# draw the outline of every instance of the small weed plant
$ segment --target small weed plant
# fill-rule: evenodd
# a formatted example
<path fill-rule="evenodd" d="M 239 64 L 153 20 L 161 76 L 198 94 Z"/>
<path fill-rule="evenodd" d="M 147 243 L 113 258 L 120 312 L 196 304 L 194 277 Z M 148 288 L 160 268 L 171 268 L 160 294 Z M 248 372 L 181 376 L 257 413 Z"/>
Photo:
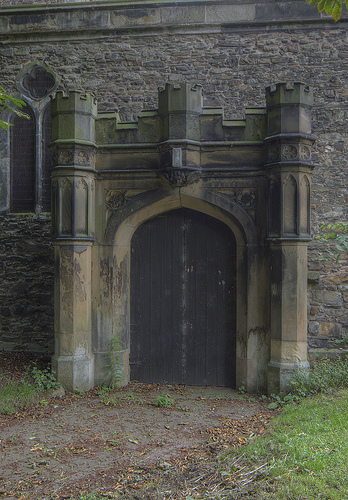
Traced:
<path fill-rule="evenodd" d="M 288 394 L 283 397 L 283 398 L 277 394 L 271 394 L 269 398 L 268 399 L 272 402 L 268 405 L 268 409 L 276 409 L 284 405 L 289 403 L 293 403 L 299 401 L 300 397 L 295 394 Z"/>
<path fill-rule="evenodd" d="M 320 227 L 322 234 L 318 235 L 317 238 L 319 240 L 326 241 L 328 244 L 326 250 L 329 258 L 335 261 L 336 265 L 340 259 L 343 253 L 347 256 L 348 252 L 348 223 L 341 222 L 336 224 L 327 224 Z M 321 260 L 329 260 L 324 258 Z"/>
<path fill-rule="evenodd" d="M 166 395 L 163 396 L 163 395 L 157 397 L 156 401 L 154 402 L 154 406 L 158 407 L 171 408 L 175 405 L 175 400 L 171 398 L 170 397 L 167 393 Z"/>
<path fill-rule="evenodd" d="M 5 414 L 12 414 L 27 407 L 31 404 L 37 403 L 42 397 L 42 392 L 43 392 L 49 389 L 56 389 L 61 387 L 52 374 L 47 369 L 41 370 L 35 366 L 27 369 L 24 376 L 20 381 L 9 381 L 0 389 L 0 413 Z"/>
<path fill-rule="evenodd" d="M 41 391 L 45 391 L 51 389 L 58 389 L 61 385 L 55 378 L 53 374 L 47 369 L 41 370 L 34 366 L 31 371 L 30 376 L 32 378 L 34 386 L 37 390 Z"/>
<path fill-rule="evenodd" d="M 342 347 L 348 346 L 348 334 L 343 334 L 341 338 L 337 339 L 336 338 L 334 342 L 337 346 L 338 347 Z"/>

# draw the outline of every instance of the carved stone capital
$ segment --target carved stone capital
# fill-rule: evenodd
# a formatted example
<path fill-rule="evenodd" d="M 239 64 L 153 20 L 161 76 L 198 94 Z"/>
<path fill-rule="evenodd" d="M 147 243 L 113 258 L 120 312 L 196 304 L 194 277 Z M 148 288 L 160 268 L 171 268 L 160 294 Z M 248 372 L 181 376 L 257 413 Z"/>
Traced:
<path fill-rule="evenodd" d="M 95 160 L 95 152 L 93 148 L 83 147 L 78 147 L 57 147 L 53 149 L 52 154 L 52 163 L 53 167 L 60 166 L 78 166 L 90 168 L 94 168 Z"/>
<path fill-rule="evenodd" d="M 268 163 L 273 163 L 293 161 L 311 161 L 311 149 L 310 145 L 298 142 L 296 143 L 272 143 L 268 145 Z"/>

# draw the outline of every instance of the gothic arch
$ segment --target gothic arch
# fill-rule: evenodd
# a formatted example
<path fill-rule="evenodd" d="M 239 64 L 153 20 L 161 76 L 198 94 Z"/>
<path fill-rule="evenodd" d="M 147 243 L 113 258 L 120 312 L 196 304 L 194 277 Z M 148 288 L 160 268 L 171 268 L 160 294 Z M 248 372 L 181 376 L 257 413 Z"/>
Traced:
<path fill-rule="evenodd" d="M 184 190 L 179 191 L 168 194 L 168 190 L 160 190 L 150 191 L 132 199 L 119 210 L 109 219 L 105 234 L 105 240 L 107 244 L 117 245 L 119 240 L 126 241 L 130 240 L 135 230 L 142 224 L 153 217 L 167 211 L 173 210 L 177 208 L 190 208 L 212 216 L 228 225 L 235 234 L 237 239 L 237 244 L 247 244 L 251 245 L 255 243 L 257 238 L 257 229 L 255 223 L 248 213 L 236 203 L 230 201 L 222 196 L 217 197 L 215 193 L 211 193 L 197 188 L 194 193 L 186 194 Z"/>
<path fill-rule="evenodd" d="M 109 262 L 113 269 L 112 273 L 113 277 L 112 284 L 108 284 L 108 294 L 101 299 L 94 320 L 94 349 L 95 365 L 99 367 L 95 374 L 96 384 L 106 376 L 99 368 L 107 364 L 99 359 L 108 348 L 112 339 L 117 338 L 121 346 L 121 356 L 123 360 L 122 381 L 126 384 L 129 380 L 130 316 L 130 257 L 132 236 L 142 224 L 160 214 L 181 208 L 186 208 L 200 212 L 219 220 L 229 227 L 236 239 L 237 249 L 237 303 L 236 334 L 237 340 L 236 351 L 237 383 L 247 380 L 250 363 L 247 358 L 254 355 L 250 342 L 256 341 L 252 334 L 248 336 L 248 330 L 252 330 L 252 325 L 248 321 L 248 310 L 254 307 L 255 298 L 259 293 L 259 284 L 263 278 L 256 273 L 250 274 L 250 269 L 258 268 L 259 252 L 255 251 L 257 233 L 255 223 L 246 211 L 235 203 L 230 202 L 221 197 L 211 196 L 209 201 L 203 198 L 204 190 L 200 190 L 193 195 L 182 190 L 176 190 L 170 194 L 166 191 L 157 194 L 157 200 L 153 200 L 153 192 L 141 198 L 142 205 L 139 209 L 139 198 L 136 211 L 131 203 L 115 214 L 106 234 L 109 244 L 100 259 L 101 263 Z M 264 338 L 265 333 L 258 331 L 255 336 Z M 259 314 L 256 307 L 255 318 Z"/>

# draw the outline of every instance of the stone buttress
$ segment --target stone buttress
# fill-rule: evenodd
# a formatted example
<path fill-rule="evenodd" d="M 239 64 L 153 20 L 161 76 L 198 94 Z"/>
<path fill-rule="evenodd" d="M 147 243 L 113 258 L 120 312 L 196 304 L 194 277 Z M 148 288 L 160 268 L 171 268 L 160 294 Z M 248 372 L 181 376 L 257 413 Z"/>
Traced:
<path fill-rule="evenodd" d="M 70 92 L 69 97 L 58 91 L 50 107 L 53 120 L 52 149 L 52 220 L 55 243 L 55 354 L 53 358 L 53 369 L 62 385 L 70 390 L 89 390 L 93 385 L 93 357 L 91 341 L 91 249 L 94 239 L 95 142 L 95 120 L 97 112 L 96 100 L 79 92 Z"/>
<path fill-rule="evenodd" d="M 308 368 L 307 357 L 307 246 L 310 239 L 310 183 L 312 166 L 311 159 L 311 148 L 315 138 L 311 134 L 311 108 L 313 104 L 313 91 L 302 82 L 294 85 L 279 84 L 274 88 L 267 88 L 266 95 L 268 118 L 268 136 L 265 140 L 268 152 L 266 169 L 269 180 L 269 222 L 268 235 L 270 247 L 271 275 L 271 353 L 268 378 L 268 390 L 272 393 L 285 392 L 293 373 L 294 366 L 304 369 Z"/>

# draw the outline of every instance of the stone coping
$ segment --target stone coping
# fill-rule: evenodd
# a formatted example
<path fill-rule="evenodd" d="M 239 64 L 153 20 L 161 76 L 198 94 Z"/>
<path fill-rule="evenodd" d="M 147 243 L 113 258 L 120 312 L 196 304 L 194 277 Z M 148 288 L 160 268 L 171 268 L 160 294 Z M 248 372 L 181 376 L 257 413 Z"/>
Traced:
<path fill-rule="evenodd" d="M 179 31 L 183 28 L 187 31 L 219 31 L 223 29 L 272 24 L 278 26 L 292 24 L 322 23 L 335 25 L 334 21 L 323 13 L 319 14 L 316 9 L 306 4 L 304 0 L 268 1 L 245 0 L 241 1 L 211 0 L 181 0 L 174 2 L 170 0 L 143 1 L 135 0 L 116 0 L 91 2 L 87 1 L 62 3 L 36 3 L 16 5 L 6 5 L 6 2 L 0 0 L 0 35 L 20 35 L 24 33 L 39 33 L 44 34 L 61 32 L 102 31 L 105 36 L 108 32 L 121 31 L 136 32 L 149 30 L 160 31 L 169 26 L 172 32 Z M 345 13 L 340 22 L 348 19 Z"/>

